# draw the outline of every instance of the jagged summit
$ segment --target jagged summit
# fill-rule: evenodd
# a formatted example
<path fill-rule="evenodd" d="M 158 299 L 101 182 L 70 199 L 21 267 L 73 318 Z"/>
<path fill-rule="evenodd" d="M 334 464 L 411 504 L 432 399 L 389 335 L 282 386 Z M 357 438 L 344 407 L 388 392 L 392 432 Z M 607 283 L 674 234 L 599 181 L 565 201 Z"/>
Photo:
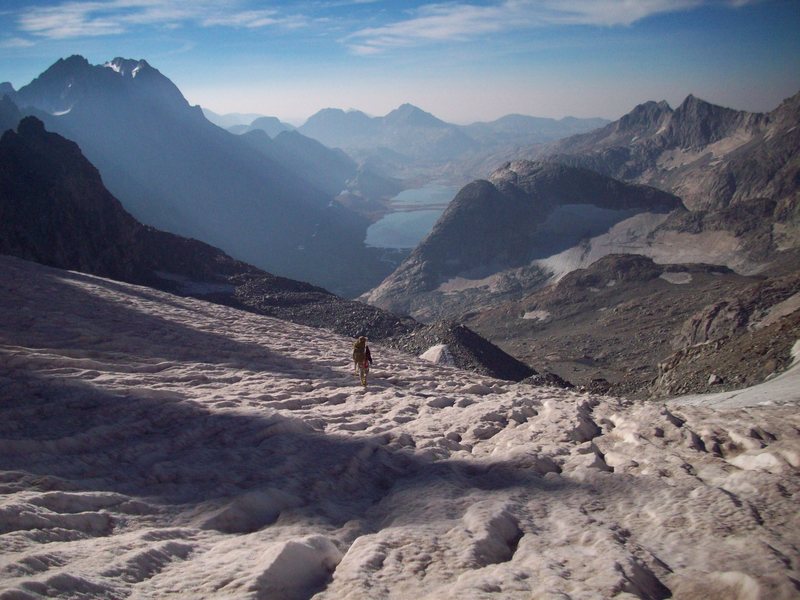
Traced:
<path fill-rule="evenodd" d="M 800 110 L 800 94 L 793 96 L 769 113 L 753 113 L 716 105 L 690 94 L 674 111 L 664 102 L 648 102 L 638 106 L 618 120 L 601 129 L 557 141 L 536 157 L 588 168 L 619 179 L 656 186 L 680 196 L 689 209 L 716 209 L 776 194 L 780 197 L 790 197 L 794 185 L 793 172 L 799 133 L 797 127 Z"/>
<path fill-rule="evenodd" d="M 111 69 L 124 77 L 130 76 L 131 78 L 135 78 L 143 69 L 153 69 L 144 59 L 137 60 L 133 59 L 125 59 L 120 57 L 116 57 L 112 61 L 106 62 L 103 66 Z"/>
<path fill-rule="evenodd" d="M 81 68 L 90 65 L 89 61 L 81 55 L 77 54 L 64 58 L 60 58 L 47 70 L 59 70 Z"/>
<path fill-rule="evenodd" d="M 761 115 L 756 115 L 712 104 L 690 94 L 673 113 L 667 130 L 664 134 L 671 144 L 687 148 L 701 147 L 727 137 L 739 129 L 746 128 L 754 122 L 760 120 Z"/>
<path fill-rule="evenodd" d="M 185 111 L 189 109 L 189 104 L 178 89 L 169 79 L 143 60 L 126 59 L 118 57 L 101 65 L 91 65 L 85 57 L 74 55 L 64 59 L 60 59 L 29 84 L 21 88 L 15 95 L 15 100 L 20 107 L 32 106 L 54 115 L 67 114 L 74 109 L 84 113 L 89 118 L 112 105 L 124 113 L 124 104 L 132 100 L 139 105 L 145 102 L 151 105 L 151 109 L 166 107 L 173 111 Z"/>

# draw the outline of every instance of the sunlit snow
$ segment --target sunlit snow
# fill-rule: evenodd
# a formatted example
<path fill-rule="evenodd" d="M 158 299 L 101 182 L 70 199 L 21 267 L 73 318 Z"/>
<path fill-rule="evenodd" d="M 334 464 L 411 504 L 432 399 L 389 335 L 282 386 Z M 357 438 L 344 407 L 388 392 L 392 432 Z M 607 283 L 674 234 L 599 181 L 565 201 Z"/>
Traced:
<path fill-rule="evenodd" d="M 351 369 L 351 341 L 336 334 L 138 287 L 0 256 L 0 597 L 357 599 L 530 598 L 796 598 L 800 539 L 799 495 L 800 419 L 796 403 L 718 409 L 630 401 L 500 381 L 445 367 L 374 344 L 370 386 L 363 390 Z"/>

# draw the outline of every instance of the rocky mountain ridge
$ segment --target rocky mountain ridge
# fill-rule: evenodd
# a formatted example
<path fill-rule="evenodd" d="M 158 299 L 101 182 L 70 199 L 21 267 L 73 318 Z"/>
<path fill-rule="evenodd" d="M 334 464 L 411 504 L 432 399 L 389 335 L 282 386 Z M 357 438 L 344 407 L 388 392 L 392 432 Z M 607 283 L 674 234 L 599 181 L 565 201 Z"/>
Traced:
<path fill-rule="evenodd" d="M 750 113 L 714 105 L 690 95 L 674 110 L 665 102 L 651 102 L 638 106 L 619 120 L 595 131 L 559 140 L 546 148 L 533 150 L 532 155 L 561 163 L 579 165 L 616 178 L 651 185 L 678 195 L 690 210 L 717 210 L 759 198 L 796 202 L 797 181 L 800 165 L 797 150 L 800 145 L 800 94 L 796 94 L 769 113 Z"/>

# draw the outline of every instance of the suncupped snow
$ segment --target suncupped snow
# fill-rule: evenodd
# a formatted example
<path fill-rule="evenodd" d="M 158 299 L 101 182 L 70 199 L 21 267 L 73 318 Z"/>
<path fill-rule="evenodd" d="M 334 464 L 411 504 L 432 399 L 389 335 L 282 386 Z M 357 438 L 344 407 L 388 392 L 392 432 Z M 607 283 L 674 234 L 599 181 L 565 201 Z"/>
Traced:
<path fill-rule="evenodd" d="M 369 386 L 364 391 L 352 371 L 349 340 L 336 334 L 143 288 L 0 256 L 0 598 L 122 598 L 474 598 L 795 598 L 799 576 L 800 419 L 796 403 L 729 408 L 638 402 L 495 380 L 435 364 L 374 344 Z"/>

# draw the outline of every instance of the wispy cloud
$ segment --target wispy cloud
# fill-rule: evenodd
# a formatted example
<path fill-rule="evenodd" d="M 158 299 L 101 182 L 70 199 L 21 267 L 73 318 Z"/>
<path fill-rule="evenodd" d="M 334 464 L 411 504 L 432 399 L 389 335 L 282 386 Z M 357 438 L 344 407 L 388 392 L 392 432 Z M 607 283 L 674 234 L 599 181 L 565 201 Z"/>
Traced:
<path fill-rule="evenodd" d="M 759 0 L 500 0 L 489 5 L 458 2 L 430 4 L 419 8 L 406 19 L 376 27 L 364 28 L 346 37 L 343 42 L 356 54 L 376 54 L 392 48 L 408 47 L 432 42 L 469 40 L 481 35 L 557 25 L 627 26 L 653 15 L 690 10 L 706 4 L 739 6 Z"/>
<path fill-rule="evenodd" d="M 302 19 L 295 16 L 281 16 L 277 10 L 267 9 L 247 9 L 238 0 L 119 0 L 101 1 L 97 0 L 64 2 L 50 6 L 29 7 L 20 14 L 17 21 L 18 29 L 27 34 L 52 39 L 114 35 L 126 32 L 135 26 L 150 25 L 174 28 L 189 24 L 210 27 L 258 28 L 272 26 L 296 27 L 302 24 Z"/>
<path fill-rule="evenodd" d="M 27 48 L 35 45 L 35 43 L 28 39 L 17 37 L 10 37 L 0 41 L 0 48 Z"/>

